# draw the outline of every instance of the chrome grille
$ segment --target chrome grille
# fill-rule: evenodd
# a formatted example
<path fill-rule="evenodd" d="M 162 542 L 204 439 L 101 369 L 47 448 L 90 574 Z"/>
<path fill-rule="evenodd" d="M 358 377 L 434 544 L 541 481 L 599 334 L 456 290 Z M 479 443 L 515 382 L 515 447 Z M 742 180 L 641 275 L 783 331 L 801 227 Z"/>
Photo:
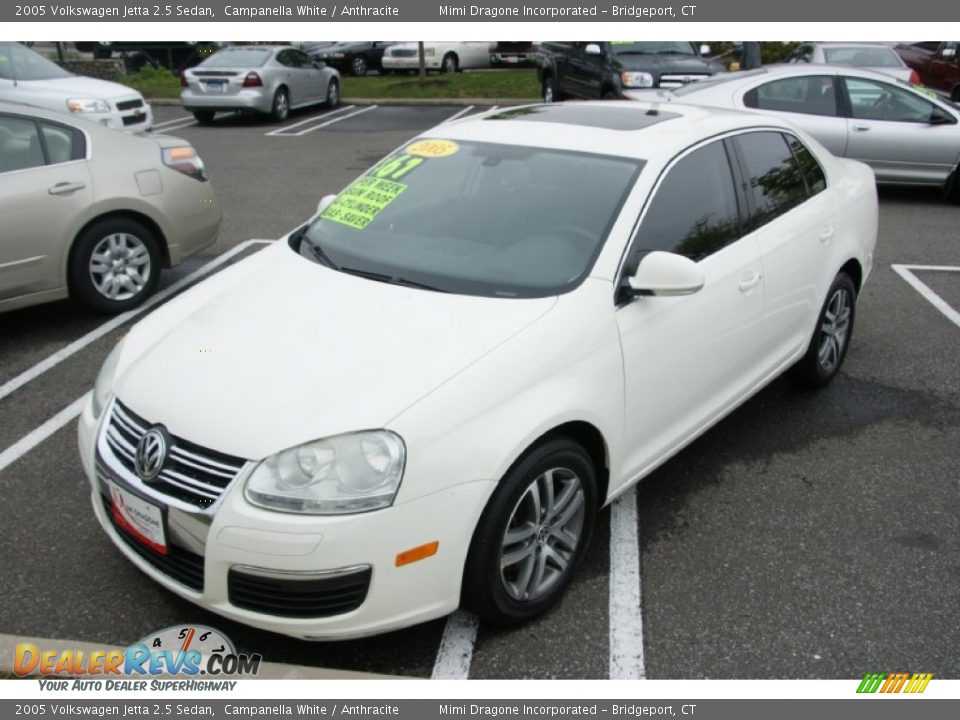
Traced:
<path fill-rule="evenodd" d="M 171 446 L 162 468 L 156 478 L 144 483 L 158 492 L 200 508 L 205 508 L 215 503 L 245 465 L 245 460 L 200 447 L 171 435 Z M 105 433 L 106 443 L 119 463 L 131 474 L 137 476 L 135 459 L 137 446 L 141 437 L 151 428 L 151 423 L 141 418 L 119 402 L 115 400 Z"/>
<path fill-rule="evenodd" d="M 687 74 L 665 74 L 660 76 L 660 88 L 666 88 L 681 87 L 690 83 L 710 77 L 710 74 L 696 73 L 691 73 Z"/>
<path fill-rule="evenodd" d="M 137 99 L 126 100 L 117 102 L 116 106 L 119 111 L 124 111 L 132 109 L 137 108 L 143 107 L 144 103 L 141 99 L 137 98 Z"/>

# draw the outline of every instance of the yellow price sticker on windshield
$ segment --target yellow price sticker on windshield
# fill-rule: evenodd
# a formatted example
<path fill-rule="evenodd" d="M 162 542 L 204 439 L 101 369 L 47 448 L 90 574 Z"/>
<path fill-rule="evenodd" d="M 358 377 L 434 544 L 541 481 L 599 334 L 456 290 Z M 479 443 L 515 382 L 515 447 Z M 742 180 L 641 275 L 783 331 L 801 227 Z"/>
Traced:
<path fill-rule="evenodd" d="M 371 222 L 406 189 L 406 185 L 374 177 L 367 176 L 361 178 L 344 190 L 327 209 L 322 212 L 320 217 L 360 230 L 364 228 Z"/>
<path fill-rule="evenodd" d="M 405 152 L 409 155 L 416 157 L 429 158 L 438 158 L 453 155 L 459 151 L 459 145 L 455 142 L 449 140 L 433 139 L 416 141 L 406 148 Z"/>

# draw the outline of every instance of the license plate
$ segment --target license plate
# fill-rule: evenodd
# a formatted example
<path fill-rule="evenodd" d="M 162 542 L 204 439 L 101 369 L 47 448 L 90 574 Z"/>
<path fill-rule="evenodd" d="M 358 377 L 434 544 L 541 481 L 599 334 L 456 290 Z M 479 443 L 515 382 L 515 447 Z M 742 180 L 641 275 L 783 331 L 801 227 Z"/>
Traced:
<path fill-rule="evenodd" d="M 207 81 L 206 86 L 208 91 L 219 92 L 225 92 L 226 88 L 226 83 L 222 81 Z"/>
<path fill-rule="evenodd" d="M 515 64 L 519 62 L 519 58 L 518 58 L 514 56 L 509 56 L 505 58 L 505 62 L 509 64 Z"/>
<path fill-rule="evenodd" d="M 108 483 L 111 501 L 111 508 L 113 516 L 118 525 L 124 529 L 148 547 L 161 554 L 167 554 L 162 511 L 160 507 L 152 504 L 127 491 L 113 483 Z"/>

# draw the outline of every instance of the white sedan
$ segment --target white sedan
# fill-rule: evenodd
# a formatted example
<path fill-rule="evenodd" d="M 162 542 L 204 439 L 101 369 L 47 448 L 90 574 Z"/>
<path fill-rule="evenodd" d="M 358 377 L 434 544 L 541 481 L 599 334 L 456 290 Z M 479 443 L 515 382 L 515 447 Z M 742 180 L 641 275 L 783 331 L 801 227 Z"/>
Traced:
<path fill-rule="evenodd" d="M 489 68 L 492 43 L 475 41 L 455 42 L 428 41 L 424 43 L 425 66 L 427 70 L 437 70 L 443 73 L 450 73 L 466 69 Z M 382 66 L 385 71 L 404 70 L 419 70 L 419 45 L 415 42 L 390 45 L 383 54 Z"/>
<path fill-rule="evenodd" d="M 867 165 L 835 158 L 810 136 L 772 118 L 700 108 L 607 102 L 515 108 L 444 125 L 408 143 L 319 207 L 318 217 L 268 248 L 171 301 L 135 326 L 107 358 L 79 424 L 80 456 L 91 486 L 93 510 L 108 537 L 130 561 L 167 589 L 235 621 L 302 638 L 335 639 L 380 633 L 442 616 L 465 604 L 493 623 L 519 623 L 555 604 L 587 550 L 598 508 L 610 502 L 787 369 L 808 386 L 824 386 L 837 374 L 850 344 L 858 293 L 871 271 L 877 228 L 876 184 Z"/>
<path fill-rule="evenodd" d="M 153 129 L 152 109 L 139 92 L 121 84 L 90 77 L 73 75 L 27 47 L 15 42 L 0 42 L 0 101 L 29 105 L 78 116 L 107 127 L 130 132 L 142 133 Z"/>

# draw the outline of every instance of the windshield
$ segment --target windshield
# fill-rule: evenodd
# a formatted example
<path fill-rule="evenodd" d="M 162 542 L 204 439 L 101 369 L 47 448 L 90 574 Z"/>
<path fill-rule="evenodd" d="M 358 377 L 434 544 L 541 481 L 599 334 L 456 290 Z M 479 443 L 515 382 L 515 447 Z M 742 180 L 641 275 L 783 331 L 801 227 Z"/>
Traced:
<path fill-rule="evenodd" d="M 203 61 L 200 65 L 205 68 L 235 68 L 258 67 L 262 66 L 270 56 L 272 51 L 268 49 L 226 49 L 218 52 Z"/>
<path fill-rule="evenodd" d="M 419 139 L 384 160 L 347 188 L 306 230 L 299 248 L 304 257 L 374 279 L 455 293 L 502 297 L 543 297 L 569 291 L 587 275 L 642 165 L 640 160 L 517 146 L 438 139 Z"/>
<path fill-rule="evenodd" d="M 616 54 L 675 54 L 698 55 L 691 42 L 679 42 L 675 41 L 665 42 L 614 41 L 613 41 L 610 44 L 612 52 Z"/>
<path fill-rule="evenodd" d="M 71 74 L 32 50 L 18 43 L 0 43 L 0 78 L 21 81 L 56 79 L 71 77 Z"/>
<path fill-rule="evenodd" d="M 882 48 L 867 48 L 845 47 L 843 48 L 829 48 L 824 51 L 825 58 L 828 63 L 850 66 L 863 67 L 875 67 L 898 68 L 902 66 L 895 52 Z"/>

